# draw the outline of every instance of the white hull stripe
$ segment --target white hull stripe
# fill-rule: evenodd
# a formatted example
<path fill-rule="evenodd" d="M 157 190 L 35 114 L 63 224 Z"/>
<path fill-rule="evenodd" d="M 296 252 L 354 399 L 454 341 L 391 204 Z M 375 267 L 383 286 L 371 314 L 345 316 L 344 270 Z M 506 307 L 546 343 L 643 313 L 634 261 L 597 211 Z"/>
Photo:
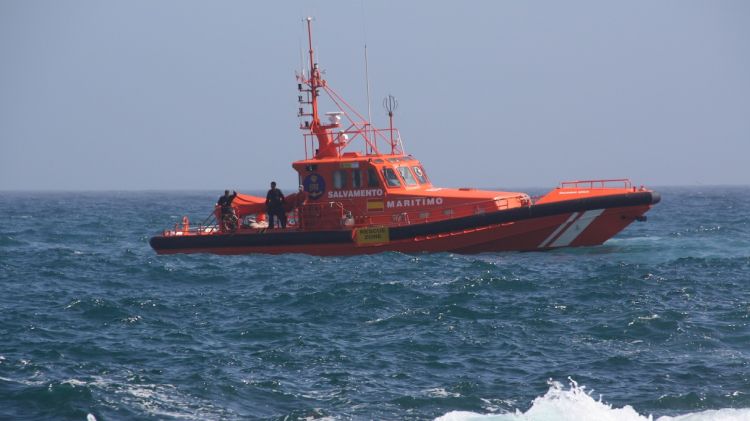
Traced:
<path fill-rule="evenodd" d="M 579 212 L 573 212 L 568 219 L 550 234 L 537 248 L 543 248 L 547 247 L 550 242 L 557 237 L 560 232 L 567 227 L 579 216 Z"/>
<path fill-rule="evenodd" d="M 605 209 L 598 209 L 587 211 L 564 231 L 549 247 L 562 247 L 569 246 L 597 217 L 603 213 Z"/>

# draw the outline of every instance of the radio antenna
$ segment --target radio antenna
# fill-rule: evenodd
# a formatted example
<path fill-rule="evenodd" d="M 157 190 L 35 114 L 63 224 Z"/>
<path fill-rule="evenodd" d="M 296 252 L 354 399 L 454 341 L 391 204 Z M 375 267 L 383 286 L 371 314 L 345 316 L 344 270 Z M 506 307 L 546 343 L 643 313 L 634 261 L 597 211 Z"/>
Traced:
<path fill-rule="evenodd" d="M 367 44 L 365 44 L 364 47 L 365 69 L 366 83 L 367 100 L 368 110 L 368 125 L 372 125 L 371 103 L 370 94 L 370 85 L 369 78 L 368 63 Z"/>
<path fill-rule="evenodd" d="M 367 133 L 368 125 L 372 127 L 372 117 L 371 102 L 370 93 L 369 70 L 368 62 L 367 45 L 367 39 L 366 16 L 364 2 L 364 0 L 361 0 L 362 24 L 364 43 L 365 76 L 366 78 L 366 95 L 368 111 L 368 121 L 365 127 L 365 136 L 367 139 Z"/>
<path fill-rule="evenodd" d="M 398 102 L 393 95 L 388 95 L 383 101 L 383 106 L 388 113 L 389 119 L 389 126 L 391 149 L 391 153 L 395 154 L 396 143 L 394 141 L 393 130 L 393 116 L 394 112 L 398 107 Z M 403 146 L 402 151 L 403 153 Z"/>

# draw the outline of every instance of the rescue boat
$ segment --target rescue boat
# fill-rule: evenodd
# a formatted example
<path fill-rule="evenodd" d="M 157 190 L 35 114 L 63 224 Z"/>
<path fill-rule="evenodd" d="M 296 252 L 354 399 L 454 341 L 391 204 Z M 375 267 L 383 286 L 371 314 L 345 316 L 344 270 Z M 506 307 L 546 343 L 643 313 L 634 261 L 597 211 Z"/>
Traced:
<path fill-rule="evenodd" d="M 430 252 L 478 253 L 485 252 L 546 250 L 557 248 L 600 245 L 635 221 L 646 221 L 645 213 L 660 200 L 659 194 L 644 187 L 636 187 L 627 179 L 587 180 L 563 182 L 542 197 L 530 197 L 527 193 L 438 187 L 432 184 L 422 163 L 413 156 L 404 153 L 401 135 L 393 126 L 393 112 L 397 104 L 391 95 L 384 102 L 390 123 L 388 128 L 375 128 L 328 85 L 314 59 L 311 19 L 307 18 L 307 26 L 310 68 L 297 74 L 300 106 L 298 116 L 304 119 L 300 127 L 304 132 L 305 158 L 291 163 L 299 178 L 300 191 L 285 198 L 284 208 L 289 222 L 285 228 L 270 228 L 265 221 L 266 198 L 238 193 L 232 202 L 232 212 L 223 214 L 217 206 L 203 222 L 191 225 L 187 217 L 173 227 L 150 239 L 150 244 L 158 254 L 188 253 L 243 254 L 304 253 L 314 255 L 352 255 L 395 251 L 407 253 Z M 326 95 L 338 111 L 326 113 L 327 121 L 321 120 L 318 101 Z"/>

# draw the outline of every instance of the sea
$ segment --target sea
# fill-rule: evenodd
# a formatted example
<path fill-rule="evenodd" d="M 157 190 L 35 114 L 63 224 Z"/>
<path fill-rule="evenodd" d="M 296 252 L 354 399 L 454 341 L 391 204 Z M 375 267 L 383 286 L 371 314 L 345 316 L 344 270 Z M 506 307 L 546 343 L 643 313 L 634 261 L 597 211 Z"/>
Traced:
<path fill-rule="evenodd" d="M 523 420 L 750 420 L 750 187 L 695 186 L 657 188 L 663 200 L 648 213 L 648 222 L 635 223 L 602 246 L 539 252 L 462 255 L 450 253 L 418 254 L 387 253 L 352 257 L 316 257 L 302 254 L 225 256 L 203 254 L 156 256 L 147 240 L 187 215 L 195 222 L 207 217 L 220 192 L 0 192 L 0 420 Z"/>

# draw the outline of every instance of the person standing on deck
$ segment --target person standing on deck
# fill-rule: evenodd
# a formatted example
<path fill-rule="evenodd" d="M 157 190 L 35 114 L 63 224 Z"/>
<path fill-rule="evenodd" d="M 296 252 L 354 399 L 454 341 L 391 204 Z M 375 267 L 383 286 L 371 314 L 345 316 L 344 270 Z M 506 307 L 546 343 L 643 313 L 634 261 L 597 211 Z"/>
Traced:
<path fill-rule="evenodd" d="M 229 190 L 225 190 L 224 195 L 219 197 L 217 204 L 220 208 L 221 216 L 220 220 L 222 229 L 226 229 L 231 230 L 236 229 L 236 217 L 234 210 L 232 206 L 232 201 L 236 198 L 237 194 L 234 190 L 232 195 L 229 194 Z M 233 218 L 235 221 L 232 221 Z"/>
<path fill-rule="evenodd" d="M 276 181 L 271 181 L 271 189 L 267 192 L 266 201 L 266 205 L 268 217 L 269 229 L 274 229 L 274 216 L 278 217 L 281 227 L 282 228 L 286 228 L 286 215 L 283 208 L 285 198 L 281 190 L 276 188 Z"/>

